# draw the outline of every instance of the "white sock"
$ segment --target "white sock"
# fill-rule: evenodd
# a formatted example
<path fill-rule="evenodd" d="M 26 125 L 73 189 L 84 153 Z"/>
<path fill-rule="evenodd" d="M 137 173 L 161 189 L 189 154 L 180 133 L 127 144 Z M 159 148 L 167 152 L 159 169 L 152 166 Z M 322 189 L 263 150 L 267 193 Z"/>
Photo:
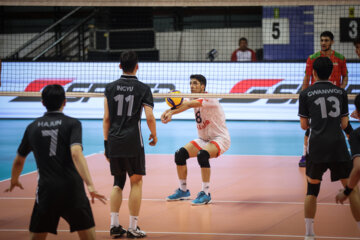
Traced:
<path fill-rule="evenodd" d="M 314 219 L 312 218 L 305 218 L 306 234 L 304 235 L 309 236 L 313 236 L 315 235 L 314 230 Z"/>
<path fill-rule="evenodd" d="M 133 229 L 137 229 L 137 226 L 138 216 L 130 216 L 129 224 L 129 228 Z"/>
<path fill-rule="evenodd" d="M 117 212 L 111 212 L 111 222 L 110 227 L 115 227 L 113 226 L 118 227 L 120 225 L 119 222 L 119 213 Z"/>
<path fill-rule="evenodd" d="M 304 143 L 303 150 L 303 156 L 306 156 L 307 151 L 307 147 Z"/>
<path fill-rule="evenodd" d="M 181 190 L 186 192 L 187 191 L 187 187 L 186 178 L 185 180 L 181 179 L 179 179 L 180 187 Z"/>
<path fill-rule="evenodd" d="M 359 222 L 357 222 L 358 227 L 360 230 L 360 220 Z"/>
<path fill-rule="evenodd" d="M 208 195 L 209 193 L 209 189 L 210 185 L 209 187 L 210 183 L 208 182 L 202 182 L 202 191 L 203 191 Z"/>

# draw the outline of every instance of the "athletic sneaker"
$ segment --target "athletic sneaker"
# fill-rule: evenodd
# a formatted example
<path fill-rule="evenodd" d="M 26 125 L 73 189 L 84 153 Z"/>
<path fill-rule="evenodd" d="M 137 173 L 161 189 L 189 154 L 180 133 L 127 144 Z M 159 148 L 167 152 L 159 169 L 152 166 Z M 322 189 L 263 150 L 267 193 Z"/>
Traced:
<path fill-rule="evenodd" d="M 189 190 L 185 191 L 182 191 L 179 187 L 175 192 L 175 193 L 167 197 L 166 200 L 168 201 L 185 200 L 190 199 L 190 192 Z"/>
<path fill-rule="evenodd" d="M 141 228 L 137 227 L 137 229 L 133 229 L 129 228 L 127 231 L 127 238 L 141 238 L 146 237 L 146 233 L 143 231 L 139 229 Z"/>
<path fill-rule="evenodd" d="M 110 229 L 110 236 L 113 238 L 119 238 L 127 232 L 120 224 L 118 227 L 115 227 L 115 226 Z"/>
<path fill-rule="evenodd" d="M 299 164 L 299 167 L 306 167 L 306 157 L 303 155 L 300 160 L 298 164 Z"/>
<path fill-rule="evenodd" d="M 206 204 L 211 203 L 211 196 L 209 192 L 208 196 L 204 191 L 200 191 L 197 196 L 197 198 L 192 201 L 192 205 L 202 205 Z"/>

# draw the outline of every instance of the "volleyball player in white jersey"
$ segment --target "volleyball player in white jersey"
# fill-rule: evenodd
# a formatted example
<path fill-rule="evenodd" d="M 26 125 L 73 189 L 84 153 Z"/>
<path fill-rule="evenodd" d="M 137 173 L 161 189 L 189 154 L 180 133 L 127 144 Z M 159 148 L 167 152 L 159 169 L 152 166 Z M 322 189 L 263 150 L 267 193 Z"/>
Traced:
<path fill-rule="evenodd" d="M 199 98 L 186 101 L 176 109 L 168 109 L 162 114 L 161 119 L 163 123 L 167 123 L 172 120 L 172 115 L 180 113 L 190 108 L 194 108 L 195 118 L 197 124 L 198 134 L 199 138 L 191 141 L 183 147 L 176 151 L 175 156 L 175 162 L 177 166 L 177 170 L 180 187 L 175 192 L 175 193 L 167 197 L 168 201 L 190 199 L 190 192 L 187 188 L 186 180 L 187 176 L 187 171 L 186 160 L 192 157 L 196 157 L 201 168 L 202 182 L 202 190 L 198 193 L 197 198 L 192 201 L 192 205 L 203 205 L 211 202 L 211 196 L 209 192 L 210 178 L 210 166 L 209 159 L 217 157 L 229 149 L 231 141 L 229 133 L 225 121 L 225 115 L 221 106 L 218 100 L 214 98 Z M 201 75 L 190 75 L 190 81 L 191 93 L 205 93 L 206 83 L 206 78 Z"/>

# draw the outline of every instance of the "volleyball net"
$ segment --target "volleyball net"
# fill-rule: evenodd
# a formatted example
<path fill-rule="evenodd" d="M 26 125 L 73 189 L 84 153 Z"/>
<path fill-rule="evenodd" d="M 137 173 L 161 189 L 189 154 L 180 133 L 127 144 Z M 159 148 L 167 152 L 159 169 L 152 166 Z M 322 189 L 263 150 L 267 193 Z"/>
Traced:
<path fill-rule="evenodd" d="M 41 24 L 37 24 L 39 20 L 29 19 L 29 24 L 21 24 L 12 17 L 20 12 L 27 12 L 24 17 L 46 10 L 39 8 L 4 7 L 4 22 L 7 27 L 0 34 L 1 81 L 0 96 L 16 96 L 10 102 L 31 101 L 38 98 L 44 86 L 56 83 L 65 87 L 69 102 L 91 102 L 93 98 L 103 97 L 104 87 L 109 83 L 119 78 L 122 72 L 119 68 L 119 55 L 125 51 L 137 51 L 139 58 L 138 78 L 152 89 L 156 102 L 164 104 L 164 97 L 169 96 L 170 90 L 179 90 L 184 97 L 195 97 L 190 94 L 189 77 L 193 74 L 203 74 L 207 80 L 207 96 L 219 98 L 224 103 L 252 103 L 260 99 L 267 103 L 296 103 L 304 79 L 307 57 L 321 50 L 320 34 L 326 30 L 334 34 L 334 42 L 331 48 L 339 53 L 338 57 L 347 59 L 348 83 L 345 88 L 351 100 L 360 90 L 360 62 L 355 50 L 354 41 L 360 37 L 360 5 L 336 5 L 332 1 L 333 5 L 295 6 L 294 5 L 241 7 L 115 7 L 82 8 L 68 7 L 57 8 L 57 17 L 49 23 L 49 19 L 43 19 Z"/>

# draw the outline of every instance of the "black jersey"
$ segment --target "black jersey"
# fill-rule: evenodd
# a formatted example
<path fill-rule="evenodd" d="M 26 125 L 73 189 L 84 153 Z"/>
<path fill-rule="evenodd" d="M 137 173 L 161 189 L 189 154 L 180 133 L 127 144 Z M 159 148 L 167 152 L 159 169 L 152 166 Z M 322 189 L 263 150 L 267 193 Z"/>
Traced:
<path fill-rule="evenodd" d="M 54 112 L 48 112 L 28 125 L 23 137 L 22 141 L 18 149 L 18 154 L 25 157 L 32 151 L 35 157 L 38 170 L 38 184 L 39 190 L 48 191 L 52 191 L 53 195 L 62 193 L 77 194 L 81 193 L 85 194 L 83 181 L 76 169 L 71 156 L 71 146 L 77 144 L 82 145 L 82 128 L 79 120 L 69 117 L 58 111 Z"/>
<path fill-rule="evenodd" d="M 328 81 L 317 81 L 317 82 L 300 93 L 299 100 L 299 117 L 309 118 L 310 125 L 310 129 L 308 151 L 309 156 L 313 162 L 318 163 L 322 162 L 345 161 L 349 161 L 350 157 L 348 152 L 344 135 L 341 128 L 341 118 L 348 115 L 348 100 L 346 91 L 343 89 L 334 85 Z"/>
<path fill-rule="evenodd" d="M 350 145 L 352 158 L 359 157 L 360 157 L 360 128 L 355 129 L 357 130 L 352 131 L 352 132 L 349 137 L 349 141 Z"/>
<path fill-rule="evenodd" d="M 154 107 L 153 99 L 150 87 L 140 81 L 134 76 L 122 75 L 120 79 L 108 84 L 105 89 L 105 97 L 107 98 L 110 121 L 110 127 L 108 136 L 109 148 L 109 158 L 128 157 L 133 157 L 137 156 L 143 151 L 144 147 L 141 132 L 141 118 L 143 105 Z"/>

